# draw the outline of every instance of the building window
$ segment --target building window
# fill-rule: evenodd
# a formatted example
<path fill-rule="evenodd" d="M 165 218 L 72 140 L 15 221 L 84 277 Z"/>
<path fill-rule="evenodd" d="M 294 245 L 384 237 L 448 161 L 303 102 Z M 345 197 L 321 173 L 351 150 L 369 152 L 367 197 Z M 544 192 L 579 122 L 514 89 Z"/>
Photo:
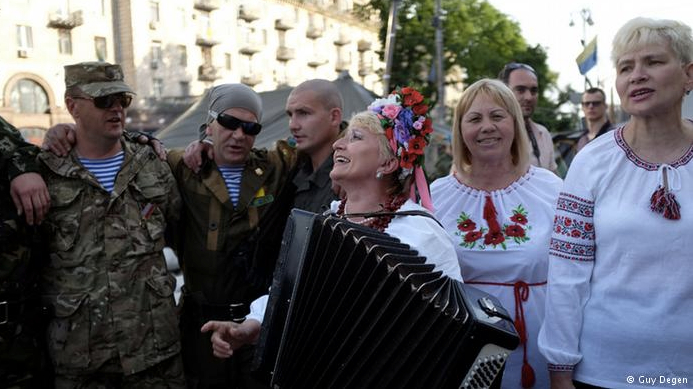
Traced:
<path fill-rule="evenodd" d="M 162 57 L 162 55 L 161 42 L 157 41 L 153 41 L 152 43 L 151 50 L 151 68 L 153 69 L 157 69 L 161 63 Z"/>
<path fill-rule="evenodd" d="M 59 45 L 59 54 L 72 54 L 72 47 L 71 34 L 70 30 L 62 29 L 58 29 Z"/>
<path fill-rule="evenodd" d="M 179 83 L 181 96 L 185 97 L 190 95 L 190 83 L 187 81 L 180 81 Z"/>
<path fill-rule="evenodd" d="M 159 2 L 157 1 L 150 1 L 150 23 L 157 23 L 160 21 L 159 8 Z"/>
<path fill-rule="evenodd" d="M 232 57 L 230 53 L 225 53 L 225 69 L 227 70 L 231 70 L 232 68 Z"/>
<path fill-rule="evenodd" d="M 107 0 L 101 0 L 101 5 L 100 10 L 101 8 L 101 14 L 102 16 L 106 16 L 107 12 L 106 14 Z"/>
<path fill-rule="evenodd" d="M 106 38 L 104 37 L 98 37 L 98 36 L 94 38 L 95 46 L 95 54 L 98 61 L 106 61 L 107 55 L 107 49 Z"/>
<path fill-rule="evenodd" d="M 161 98 L 163 95 L 163 90 L 164 86 L 163 79 L 159 78 L 153 78 L 153 97 L 157 98 Z"/>
<path fill-rule="evenodd" d="M 24 50 L 28 50 L 33 48 L 33 44 L 32 29 L 30 26 L 22 25 L 16 25 L 17 39 L 17 48 Z"/>
<path fill-rule="evenodd" d="M 20 79 L 13 87 L 10 94 L 10 105 L 16 112 L 23 113 L 38 113 L 43 114 L 49 112 L 48 98 L 46 92 L 39 84 L 32 80 L 28 79 Z"/>
<path fill-rule="evenodd" d="M 201 51 L 202 61 L 204 65 L 212 65 L 212 52 L 210 47 L 201 47 Z"/>
<path fill-rule="evenodd" d="M 187 52 L 187 47 L 184 45 L 180 45 L 178 46 L 179 58 L 179 65 L 185 67 L 188 65 Z"/>

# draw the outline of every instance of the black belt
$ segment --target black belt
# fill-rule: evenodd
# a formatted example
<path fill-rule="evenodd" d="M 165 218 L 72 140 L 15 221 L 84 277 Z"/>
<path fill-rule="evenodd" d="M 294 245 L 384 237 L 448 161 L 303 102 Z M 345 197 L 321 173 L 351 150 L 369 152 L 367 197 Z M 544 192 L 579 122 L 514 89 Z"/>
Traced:
<path fill-rule="evenodd" d="M 22 299 L 18 300 L 0 299 L 0 326 L 11 324 L 19 323 L 30 318 L 34 315 L 41 315 L 48 311 L 39 303 L 39 299 L 35 298 L 36 299 Z"/>
<path fill-rule="evenodd" d="M 203 322 L 211 320 L 233 321 L 238 323 L 243 322 L 250 311 L 248 304 L 244 303 L 212 304 L 207 302 L 201 292 L 188 292 L 183 286 L 182 290 L 184 311 L 196 311 Z"/>

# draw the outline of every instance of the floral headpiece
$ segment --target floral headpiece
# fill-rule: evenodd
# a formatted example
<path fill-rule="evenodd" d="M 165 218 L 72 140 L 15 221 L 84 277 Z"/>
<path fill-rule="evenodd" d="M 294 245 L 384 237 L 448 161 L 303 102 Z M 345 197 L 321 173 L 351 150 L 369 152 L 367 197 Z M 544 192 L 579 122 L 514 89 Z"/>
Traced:
<path fill-rule="evenodd" d="M 402 169 L 399 178 L 403 179 L 414 173 L 415 177 L 415 182 L 424 206 L 431 209 L 428 190 L 422 168 L 424 164 L 424 148 L 429 143 L 430 135 L 433 131 L 432 121 L 429 115 L 429 105 L 418 91 L 409 87 L 398 87 L 386 98 L 377 99 L 369 105 L 368 109 L 377 114 L 393 152 L 399 160 L 399 165 Z"/>

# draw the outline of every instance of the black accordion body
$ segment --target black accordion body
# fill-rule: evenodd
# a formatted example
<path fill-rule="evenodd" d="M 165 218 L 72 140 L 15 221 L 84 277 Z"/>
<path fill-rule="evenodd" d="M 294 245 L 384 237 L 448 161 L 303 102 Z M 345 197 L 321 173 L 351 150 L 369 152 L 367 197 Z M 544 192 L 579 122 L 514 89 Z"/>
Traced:
<path fill-rule="evenodd" d="M 444 276 L 415 251 L 391 236 L 332 216 L 322 216 L 294 209 L 287 222 L 255 358 L 256 368 L 272 372 L 272 387 L 277 388 L 487 388 L 500 372 L 507 357 L 520 341 L 509 316 L 495 298 L 476 289 Z"/>

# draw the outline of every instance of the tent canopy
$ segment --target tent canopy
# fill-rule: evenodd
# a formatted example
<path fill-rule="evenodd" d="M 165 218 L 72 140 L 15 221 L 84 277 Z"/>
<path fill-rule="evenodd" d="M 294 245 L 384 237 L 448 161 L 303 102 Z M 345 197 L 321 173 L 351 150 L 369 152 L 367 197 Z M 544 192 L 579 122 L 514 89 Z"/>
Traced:
<path fill-rule="evenodd" d="M 285 104 L 288 97 L 293 88 L 289 87 L 284 87 L 276 90 L 258 93 L 262 99 L 263 109 L 262 131 L 256 137 L 254 148 L 271 148 L 277 139 L 286 139 L 290 137 L 288 118 L 285 111 Z M 173 122 L 155 135 L 169 148 L 181 148 L 185 147 L 194 140 L 198 139 L 200 127 L 207 119 L 208 95 L 206 91 L 202 97 Z M 343 119 L 348 120 L 356 113 L 364 110 L 378 96 L 354 81 L 348 73 L 344 72 L 332 83 L 335 83 L 343 98 Z M 435 132 L 446 138 L 451 131 L 447 128 L 442 128 L 435 125 Z"/>
<path fill-rule="evenodd" d="M 254 148 L 271 148 L 277 139 L 286 139 L 290 137 L 288 118 L 285 111 L 285 104 L 288 97 L 293 88 L 289 87 L 284 87 L 277 90 L 259 93 L 262 100 L 263 110 L 262 131 L 256 137 Z M 192 141 L 198 139 L 199 129 L 207 118 L 208 96 L 207 91 L 203 96 L 171 124 L 160 131 L 156 135 L 168 148 L 181 148 L 186 146 Z M 354 114 L 363 110 L 378 96 L 353 80 L 348 74 L 343 73 L 334 81 L 343 98 L 343 117 L 346 121 Z"/>

